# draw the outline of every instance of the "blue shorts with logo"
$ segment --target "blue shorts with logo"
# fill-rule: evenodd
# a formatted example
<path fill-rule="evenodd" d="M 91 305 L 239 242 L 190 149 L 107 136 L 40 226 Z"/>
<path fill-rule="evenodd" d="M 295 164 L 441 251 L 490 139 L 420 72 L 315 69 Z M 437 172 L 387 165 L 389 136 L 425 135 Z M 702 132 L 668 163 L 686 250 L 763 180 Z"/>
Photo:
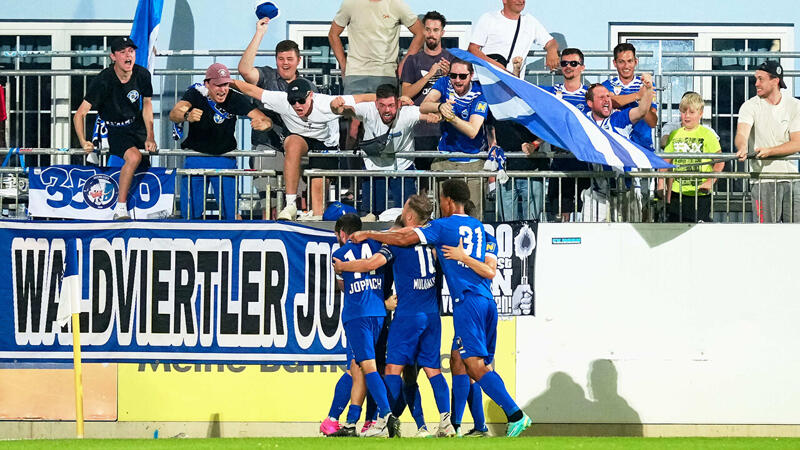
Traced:
<path fill-rule="evenodd" d="M 441 321 L 438 313 L 419 313 L 412 315 L 396 316 L 393 320 L 389 330 L 386 363 L 390 364 L 407 366 L 416 364 L 423 367 L 440 369 Z"/>
<path fill-rule="evenodd" d="M 462 359 L 473 357 L 483 357 L 486 364 L 490 364 L 494 358 L 496 346 L 498 316 L 496 302 L 492 299 L 478 296 L 470 292 L 465 292 L 463 300 L 455 304 L 453 313 L 454 331 L 453 350 L 459 350 Z"/>
<path fill-rule="evenodd" d="M 348 362 L 354 360 L 359 364 L 366 360 L 375 359 L 375 349 L 383 325 L 384 317 L 361 317 L 352 319 L 343 324 L 347 341 L 347 350 Z"/>

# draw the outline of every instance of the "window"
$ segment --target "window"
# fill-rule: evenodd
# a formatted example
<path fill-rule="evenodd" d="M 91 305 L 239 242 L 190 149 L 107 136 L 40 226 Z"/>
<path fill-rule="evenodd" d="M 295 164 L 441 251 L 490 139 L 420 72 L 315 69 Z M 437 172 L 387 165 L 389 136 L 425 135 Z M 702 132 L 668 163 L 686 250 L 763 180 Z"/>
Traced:
<path fill-rule="evenodd" d="M 51 70 L 78 69 L 97 69 L 108 63 L 105 57 L 80 58 L 42 56 L 30 58 L 0 58 L 0 70 L 40 70 L 42 74 L 19 76 L 0 76 L 0 83 L 5 84 L 10 107 L 9 113 L 7 141 L 10 146 L 21 147 L 77 147 L 76 138 L 72 129 L 71 118 L 76 106 L 76 98 L 82 99 L 85 85 L 92 77 L 80 76 L 53 76 L 46 72 Z M 0 20 L 0 51 L 58 51 L 102 49 L 109 37 L 127 35 L 131 25 L 131 21 L 6 21 Z M 46 159 L 42 158 L 41 164 L 46 164 Z M 73 94 L 73 89 L 79 90 Z"/>

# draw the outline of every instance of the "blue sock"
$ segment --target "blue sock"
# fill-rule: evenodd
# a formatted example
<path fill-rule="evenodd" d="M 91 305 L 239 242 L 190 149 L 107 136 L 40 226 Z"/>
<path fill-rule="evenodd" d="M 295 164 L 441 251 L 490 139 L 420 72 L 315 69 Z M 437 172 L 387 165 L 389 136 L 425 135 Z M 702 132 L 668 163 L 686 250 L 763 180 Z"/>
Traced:
<path fill-rule="evenodd" d="M 404 401 L 403 398 L 403 381 L 400 375 L 385 375 L 385 383 L 389 401 L 393 414 L 398 417 L 402 414 L 401 405 Z"/>
<path fill-rule="evenodd" d="M 468 399 L 470 410 L 474 420 L 474 429 L 482 431 L 487 431 L 482 400 L 482 391 L 478 383 L 472 383 L 470 386 L 470 391 Z"/>
<path fill-rule="evenodd" d="M 329 414 L 329 416 L 338 420 L 341 414 L 349 402 L 352 385 L 352 378 L 349 373 L 345 373 L 340 378 L 335 386 L 334 395 Z"/>
<path fill-rule="evenodd" d="M 449 404 L 450 395 L 449 388 L 443 375 L 441 373 L 429 379 L 437 406 L 440 413 L 450 412 L 450 402 Z"/>
<path fill-rule="evenodd" d="M 366 406 L 365 421 L 375 421 L 377 418 L 377 406 L 372 396 L 368 390 L 366 398 Z"/>
<path fill-rule="evenodd" d="M 489 371 L 479 380 L 477 382 L 486 394 L 499 406 L 503 409 L 507 416 L 511 416 L 520 410 L 508 392 L 501 377 L 495 371 Z"/>
<path fill-rule="evenodd" d="M 417 383 L 407 383 L 403 385 L 404 395 L 410 411 L 414 419 L 418 429 L 424 425 L 425 425 L 423 410 L 421 402 L 421 397 Z"/>
<path fill-rule="evenodd" d="M 365 375 L 367 387 L 377 405 L 378 411 L 381 418 L 392 412 L 391 411 L 385 385 L 383 380 L 378 372 L 373 372 Z"/>
<path fill-rule="evenodd" d="M 357 423 L 361 415 L 362 407 L 358 405 L 351 404 L 348 410 L 346 422 L 349 424 L 353 424 Z"/>
<path fill-rule="evenodd" d="M 454 375 L 452 378 L 452 395 L 453 399 L 452 404 L 452 414 L 451 419 L 453 424 L 460 426 L 469 393 L 470 380 L 468 375 L 464 374 L 462 375 Z"/>

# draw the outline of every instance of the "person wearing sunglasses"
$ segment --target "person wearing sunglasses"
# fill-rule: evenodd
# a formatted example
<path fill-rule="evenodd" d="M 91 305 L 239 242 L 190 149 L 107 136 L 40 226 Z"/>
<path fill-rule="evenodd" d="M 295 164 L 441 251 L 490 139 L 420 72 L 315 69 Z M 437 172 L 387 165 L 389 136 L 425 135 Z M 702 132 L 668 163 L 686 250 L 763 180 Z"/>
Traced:
<path fill-rule="evenodd" d="M 552 86 L 541 87 L 575 107 L 585 114 L 588 110 L 586 102 L 586 93 L 588 86 L 583 83 L 582 74 L 585 68 L 584 61 L 584 56 L 581 50 L 576 48 L 566 48 L 561 53 L 560 64 L 563 81 Z M 587 178 L 572 179 L 568 178 L 550 180 L 548 187 L 548 199 L 551 210 L 559 214 L 558 220 L 568 223 L 572 212 L 580 211 L 583 205 L 579 195 L 576 202 L 576 194 L 589 187 L 591 181 Z M 574 158 L 554 158 L 551 165 L 551 170 L 558 171 L 590 171 L 589 165 Z M 555 148 L 554 151 L 567 152 L 567 150 Z"/>
<path fill-rule="evenodd" d="M 339 140 L 339 116 L 331 111 L 331 102 L 338 97 L 313 92 L 311 83 L 304 79 L 297 79 L 288 85 L 285 92 L 268 91 L 243 81 L 235 80 L 230 85 L 243 93 L 261 101 L 265 108 L 279 114 L 289 132 L 283 143 L 285 156 L 284 167 L 286 206 L 278 215 L 277 220 L 294 220 L 298 217 L 296 203 L 301 160 L 309 151 L 324 152 L 338 150 Z M 312 220 L 320 220 L 324 208 L 323 183 L 321 178 L 316 178 L 311 181 L 310 194 L 312 213 L 303 217 Z M 332 170 L 338 169 L 338 158 L 309 156 L 309 168 Z M 375 93 L 342 96 L 345 104 L 352 106 L 358 102 L 375 101 Z"/>
<path fill-rule="evenodd" d="M 471 63 L 455 58 L 450 65 L 449 76 L 440 78 L 433 86 L 420 107 L 420 113 L 439 113 L 444 121 L 441 126 L 442 133 L 437 149 L 442 153 L 459 152 L 475 154 L 485 150 L 487 145 L 484 123 L 490 110 L 479 83 L 473 81 L 473 68 Z M 443 171 L 482 172 L 484 161 L 467 158 L 437 158 L 431 165 L 432 171 Z M 483 178 L 472 178 L 467 181 L 471 196 L 481 216 L 483 209 Z"/>

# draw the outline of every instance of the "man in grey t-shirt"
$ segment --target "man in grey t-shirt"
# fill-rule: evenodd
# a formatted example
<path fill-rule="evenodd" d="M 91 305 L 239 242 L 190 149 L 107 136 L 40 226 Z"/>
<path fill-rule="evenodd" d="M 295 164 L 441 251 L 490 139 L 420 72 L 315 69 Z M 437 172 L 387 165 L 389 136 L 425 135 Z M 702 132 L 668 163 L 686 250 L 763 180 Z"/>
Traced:
<path fill-rule="evenodd" d="M 289 84 L 300 77 L 297 69 L 302 60 L 297 43 L 291 40 L 285 40 L 278 43 L 275 49 L 276 67 L 265 66 L 255 67 L 253 62 L 268 27 L 269 18 L 263 18 L 257 22 L 256 31 L 250 43 L 244 52 L 238 65 L 238 70 L 244 80 L 265 90 L 285 92 Z M 273 122 L 273 129 L 266 131 L 252 130 L 251 139 L 252 146 L 256 150 L 266 150 L 270 147 L 279 150 L 275 157 L 252 158 L 251 165 L 252 169 L 282 171 L 284 160 L 282 141 L 288 134 L 280 115 L 263 108 L 263 104 L 256 102 L 259 109 L 267 115 Z M 254 185 L 261 199 L 265 197 L 267 184 L 272 181 L 267 177 L 254 179 Z M 308 79 L 314 93 L 317 87 Z"/>

